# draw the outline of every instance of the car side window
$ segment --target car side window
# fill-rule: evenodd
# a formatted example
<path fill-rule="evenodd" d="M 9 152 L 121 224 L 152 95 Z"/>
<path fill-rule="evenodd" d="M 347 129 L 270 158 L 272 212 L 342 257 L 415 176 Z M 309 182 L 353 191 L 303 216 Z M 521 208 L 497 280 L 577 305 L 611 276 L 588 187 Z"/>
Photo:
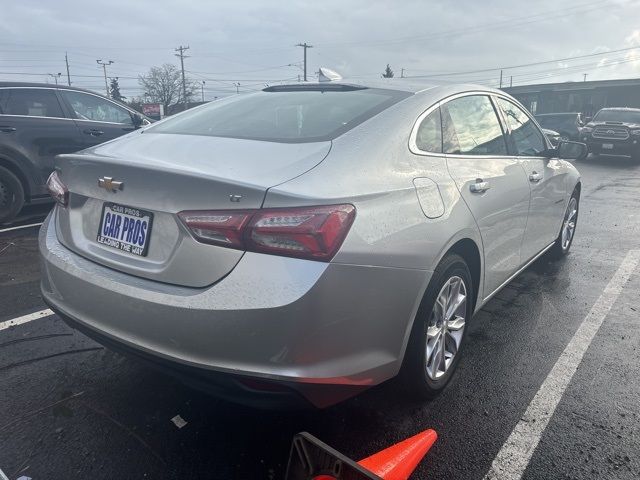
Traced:
<path fill-rule="evenodd" d="M 523 110 L 511 102 L 501 98 L 496 99 L 500 107 L 504 113 L 505 117 L 511 131 L 511 136 L 515 149 L 516 156 L 539 156 L 547 147 L 543 134 Z"/>
<path fill-rule="evenodd" d="M 440 113 L 440 109 L 438 107 L 423 119 L 416 133 L 416 145 L 418 149 L 425 152 L 438 153 L 442 153 L 442 134 Z"/>
<path fill-rule="evenodd" d="M 59 90 L 71 106 L 78 119 L 113 123 L 132 124 L 132 118 L 128 110 L 110 101 L 97 96 L 70 90 Z"/>
<path fill-rule="evenodd" d="M 51 89 L 41 88 L 16 88 L 14 89 L 4 89 L 1 99 L 0 111 L 6 115 L 14 115 L 65 118 L 63 112 L 55 92 Z"/>
<path fill-rule="evenodd" d="M 443 127 L 443 149 L 445 153 L 452 154 L 477 155 L 507 155 L 506 143 L 500 123 L 489 97 L 485 95 L 471 95 L 451 100 L 441 107 Z"/>

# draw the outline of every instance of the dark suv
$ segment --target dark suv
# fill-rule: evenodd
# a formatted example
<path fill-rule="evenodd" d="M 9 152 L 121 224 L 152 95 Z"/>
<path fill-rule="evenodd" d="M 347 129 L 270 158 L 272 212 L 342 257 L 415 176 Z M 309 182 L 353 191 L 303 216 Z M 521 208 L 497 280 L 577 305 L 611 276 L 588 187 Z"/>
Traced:
<path fill-rule="evenodd" d="M 74 152 L 120 136 L 149 123 L 149 119 L 119 103 L 92 92 L 77 88 L 56 85 L 0 82 L 0 224 L 10 221 L 20 210 L 24 204 L 50 201 L 46 191 L 45 183 L 53 168 L 53 160 L 57 154 Z"/>
<path fill-rule="evenodd" d="M 640 160 L 640 109 L 628 108 L 604 108 L 597 112 L 591 121 L 581 129 L 581 140 L 586 143 L 591 153 L 597 154 L 630 156 L 636 160 Z"/>
<path fill-rule="evenodd" d="M 581 113 L 550 113 L 546 114 L 539 114 L 534 117 L 543 128 L 558 132 L 561 140 L 566 140 L 579 141 L 580 135 L 580 130 L 584 124 Z"/>

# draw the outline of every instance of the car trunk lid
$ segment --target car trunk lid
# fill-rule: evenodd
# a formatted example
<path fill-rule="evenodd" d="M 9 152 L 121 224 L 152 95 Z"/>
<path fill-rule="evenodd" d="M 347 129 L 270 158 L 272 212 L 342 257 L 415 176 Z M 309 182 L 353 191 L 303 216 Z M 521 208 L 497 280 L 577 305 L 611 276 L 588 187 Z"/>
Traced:
<path fill-rule="evenodd" d="M 153 280 L 193 287 L 202 287 L 212 284 L 230 272 L 243 255 L 242 251 L 197 242 L 179 220 L 177 213 L 186 210 L 260 209 L 267 189 L 302 174 L 320 163 L 330 151 L 331 142 L 301 143 L 292 144 L 188 135 L 147 133 L 135 134 L 75 154 L 59 156 L 55 163 L 62 179 L 69 190 L 69 206 L 58 211 L 57 226 L 61 242 L 75 252 L 113 269 Z M 142 239 L 140 245 L 127 246 L 133 239 Z M 135 236 L 131 236 L 135 222 L 137 228 Z M 126 233 L 125 225 L 133 225 Z"/>

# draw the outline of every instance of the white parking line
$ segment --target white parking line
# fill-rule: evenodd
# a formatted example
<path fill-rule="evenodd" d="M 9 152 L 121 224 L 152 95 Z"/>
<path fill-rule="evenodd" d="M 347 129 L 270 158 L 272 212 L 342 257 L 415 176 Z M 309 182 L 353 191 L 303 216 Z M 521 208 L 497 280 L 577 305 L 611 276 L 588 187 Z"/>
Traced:
<path fill-rule="evenodd" d="M 10 327 L 30 322 L 37 319 L 46 317 L 54 314 L 54 312 L 49 309 L 39 311 L 19 317 L 1 322 L 0 323 L 0 331 L 10 328 Z"/>
<path fill-rule="evenodd" d="M 543 383 L 520 420 L 498 453 L 484 479 L 520 480 L 555 410 L 590 344 L 619 295 L 640 261 L 640 250 L 631 250 L 626 255 L 619 268 L 585 318 Z"/>
<path fill-rule="evenodd" d="M 38 226 L 40 226 L 44 223 L 43 222 L 37 223 L 19 226 L 6 228 L 4 229 L 0 229 L 0 233 L 16 230 L 33 227 Z"/>
<path fill-rule="evenodd" d="M 0 468 L 0 480 L 9 480 L 8 477 L 4 474 L 2 470 Z"/>

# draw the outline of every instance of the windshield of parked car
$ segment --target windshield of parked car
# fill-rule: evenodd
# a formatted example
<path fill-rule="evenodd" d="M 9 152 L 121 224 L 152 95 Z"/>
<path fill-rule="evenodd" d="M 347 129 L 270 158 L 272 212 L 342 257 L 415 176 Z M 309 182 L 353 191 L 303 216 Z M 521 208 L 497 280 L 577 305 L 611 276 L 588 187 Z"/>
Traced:
<path fill-rule="evenodd" d="M 601 110 L 594 117 L 593 121 L 602 122 L 620 122 L 629 123 L 640 124 L 640 111 L 626 110 Z"/>
<path fill-rule="evenodd" d="M 276 88 L 250 95 L 239 95 L 222 101 L 216 102 L 168 120 L 149 129 L 149 132 L 227 137 L 289 143 L 297 143 L 332 140 L 411 94 L 407 92 L 382 89 L 358 88 L 342 88 L 331 86 L 324 89 L 320 87 L 298 88 Z"/>
<path fill-rule="evenodd" d="M 541 126 L 550 129 L 554 129 L 554 127 L 571 125 L 571 124 L 575 123 L 575 115 L 541 115 L 536 117 L 536 119 Z"/>

